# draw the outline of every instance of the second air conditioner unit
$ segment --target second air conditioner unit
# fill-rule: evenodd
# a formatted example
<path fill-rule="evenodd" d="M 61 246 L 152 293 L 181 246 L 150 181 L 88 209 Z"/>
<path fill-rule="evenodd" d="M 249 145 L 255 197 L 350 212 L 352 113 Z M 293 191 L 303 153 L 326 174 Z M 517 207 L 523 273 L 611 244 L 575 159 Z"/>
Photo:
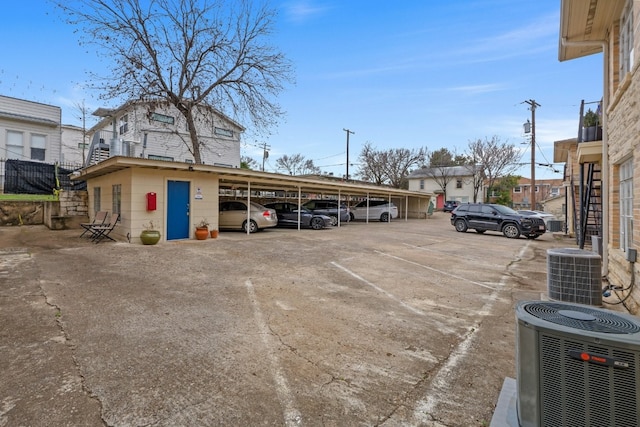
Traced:
<path fill-rule="evenodd" d="M 598 306 L 602 306 L 602 288 L 601 257 L 597 253 L 574 248 L 557 248 L 547 250 L 547 273 L 548 296 L 552 300 Z"/>
<path fill-rule="evenodd" d="M 520 427 L 615 427 L 640 425 L 640 321 L 633 316 L 583 305 L 544 301 L 526 301 L 516 304 L 517 329 L 516 334 L 517 415 Z"/>

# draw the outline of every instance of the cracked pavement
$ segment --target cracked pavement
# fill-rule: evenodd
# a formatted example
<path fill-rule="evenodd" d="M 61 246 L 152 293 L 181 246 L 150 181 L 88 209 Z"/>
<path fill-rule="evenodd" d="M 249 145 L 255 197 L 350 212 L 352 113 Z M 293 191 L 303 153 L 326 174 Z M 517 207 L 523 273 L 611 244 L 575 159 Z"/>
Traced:
<path fill-rule="evenodd" d="M 449 223 L 449 215 L 438 212 L 430 219 L 376 223 L 357 222 L 327 230 L 268 230 L 248 236 L 233 232 L 220 233 L 217 239 L 163 243 L 155 246 L 105 242 L 97 245 L 79 238 L 80 230 L 51 231 L 41 226 L 0 228 L 0 373 L 0 426 L 173 426 L 177 425 L 396 426 L 488 426 L 505 377 L 514 377 L 515 301 L 540 298 L 546 290 L 546 249 L 575 246 L 548 233 L 537 240 L 507 239 L 498 234 L 457 233 Z"/>

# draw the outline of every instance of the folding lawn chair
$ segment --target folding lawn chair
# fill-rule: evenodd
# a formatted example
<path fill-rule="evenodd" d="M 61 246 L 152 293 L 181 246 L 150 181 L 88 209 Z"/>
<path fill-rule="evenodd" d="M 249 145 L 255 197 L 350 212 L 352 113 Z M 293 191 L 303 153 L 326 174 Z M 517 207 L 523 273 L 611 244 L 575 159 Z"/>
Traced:
<path fill-rule="evenodd" d="M 114 241 L 116 240 L 108 236 L 117 224 L 119 218 L 119 214 L 111 214 L 108 224 L 96 225 L 91 227 L 91 231 L 93 234 L 91 238 L 96 243 L 98 243 L 104 239 L 108 239 Z"/>
<path fill-rule="evenodd" d="M 108 215 L 108 211 L 100 211 L 95 214 L 93 222 L 85 223 L 80 224 L 84 230 L 79 237 L 83 237 L 86 234 L 91 232 L 91 227 L 100 225 L 104 225 L 104 224 L 107 219 Z M 92 234 L 88 237 L 92 237 L 93 233 Z"/>

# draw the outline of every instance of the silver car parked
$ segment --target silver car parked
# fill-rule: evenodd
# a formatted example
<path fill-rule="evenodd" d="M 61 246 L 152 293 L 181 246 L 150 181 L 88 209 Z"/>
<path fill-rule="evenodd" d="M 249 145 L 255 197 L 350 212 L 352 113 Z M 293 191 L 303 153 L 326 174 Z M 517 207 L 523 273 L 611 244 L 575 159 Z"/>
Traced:
<path fill-rule="evenodd" d="M 265 207 L 255 202 L 250 202 L 250 208 L 249 221 L 247 218 L 247 202 L 238 200 L 222 201 L 219 205 L 219 229 L 240 229 L 246 232 L 248 225 L 250 234 L 261 229 L 277 226 L 278 221 L 276 211 Z"/>

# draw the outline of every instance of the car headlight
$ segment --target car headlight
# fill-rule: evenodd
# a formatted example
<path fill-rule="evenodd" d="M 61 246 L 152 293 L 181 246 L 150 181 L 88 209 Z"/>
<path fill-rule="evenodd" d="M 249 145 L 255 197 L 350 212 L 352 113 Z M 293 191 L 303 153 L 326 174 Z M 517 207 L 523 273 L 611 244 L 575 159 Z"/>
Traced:
<path fill-rule="evenodd" d="M 523 225 L 527 226 L 531 226 L 533 225 L 533 221 L 531 219 L 527 218 L 523 218 L 521 222 Z"/>

